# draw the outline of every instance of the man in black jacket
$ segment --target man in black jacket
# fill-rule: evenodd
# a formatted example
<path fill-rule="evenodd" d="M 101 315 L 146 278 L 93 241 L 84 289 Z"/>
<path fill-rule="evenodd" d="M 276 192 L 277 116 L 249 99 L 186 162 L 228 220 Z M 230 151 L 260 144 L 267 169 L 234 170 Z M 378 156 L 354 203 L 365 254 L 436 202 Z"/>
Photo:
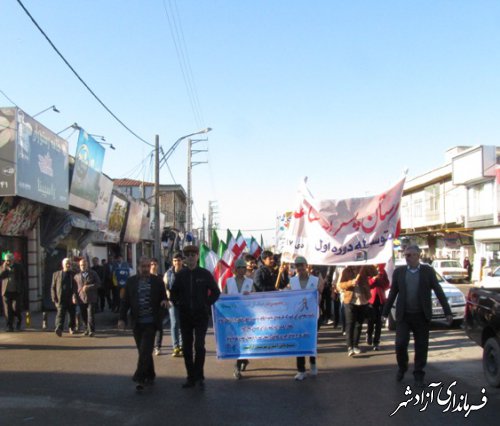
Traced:
<path fill-rule="evenodd" d="M 408 348 L 410 336 L 410 331 L 413 332 L 415 352 L 414 361 L 414 373 L 415 385 L 419 387 L 425 386 L 423 380 L 425 375 L 424 368 L 427 362 L 429 335 L 429 327 L 432 315 L 432 305 L 431 290 L 435 293 L 449 322 L 453 320 L 452 313 L 445 295 L 437 280 L 436 273 L 432 267 L 419 262 L 420 250 L 418 246 L 412 245 L 405 249 L 405 256 L 407 265 L 396 268 L 393 274 L 392 283 L 388 299 L 384 307 L 382 316 L 385 322 L 396 298 L 396 355 L 399 368 L 396 377 L 397 382 L 402 380 L 408 368 Z"/>
<path fill-rule="evenodd" d="M 170 291 L 171 300 L 174 305 L 179 307 L 180 315 L 180 326 L 183 344 L 183 353 L 187 374 L 187 380 L 182 388 L 192 388 L 198 383 L 200 387 L 204 386 L 205 339 L 208 326 L 210 306 L 219 298 L 220 290 L 211 273 L 207 270 L 198 266 L 199 250 L 197 246 L 191 245 L 184 248 L 185 262 L 187 267 L 175 274 L 175 280 Z M 193 356 L 193 342 L 194 344 L 194 359 Z"/>
<path fill-rule="evenodd" d="M 66 313 L 69 315 L 69 330 L 70 334 L 74 334 L 76 330 L 75 313 L 75 304 L 73 303 L 74 291 L 76 287 L 76 283 L 74 279 L 75 274 L 71 269 L 71 261 L 68 257 L 62 260 L 62 270 L 54 272 L 52 279 L 51 292 L 52 301 L 53 301 L 57 309 L 56 320 L 56 328 L 55 332 L 60 338 L 63 332 Z"/>
<path fill-rule="evenodd" d="M 4 309 L 4 313 L 6 320 L 6 331 L 10 332 L 14 331 L 14 317 L 17 318 L 16 330 L 21 330 L 22 315 L 21 316 L 22 308 L 22 297 L 25 286 L 25 274 L 22 265 L 14 262 L 14 258 L 13 254 L 9 253 L 5 255 L 5 260 L 0 269 L 1 290 L 3 299 Z"/>
<path fill-rule="evenodd" d="M 161 307 L 166 308 L 168 303 L 165 288 L 160 277 L 150 275 L 150 258 L 142 257 L 139 262 L 139 274 L 128 278 L 125 285 L 120 307 L 120 319 L 118 323 L 118 328 L 124 330 L 129 309 L 133 325 L 133 333 L 139 356 L 136 370 L 133 379 L 137 383 L 136 390 L 141 391 L 146 383 L 152 383 L 155 378 L 155 372 L 153 358 L 153 349 L 156 330 L 162 327 Z"/>

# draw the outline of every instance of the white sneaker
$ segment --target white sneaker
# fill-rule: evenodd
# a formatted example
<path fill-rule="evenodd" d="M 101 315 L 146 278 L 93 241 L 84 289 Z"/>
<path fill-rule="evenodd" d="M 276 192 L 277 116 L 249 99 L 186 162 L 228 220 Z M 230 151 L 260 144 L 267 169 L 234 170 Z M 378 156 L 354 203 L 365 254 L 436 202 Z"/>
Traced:
<path fill-rule="evenodd" d="M 354 347 L 353 350 L 354 354 L 359 355 L 357 354 L 361 354 L 361 351 L 359 347 Z"/>
<path fill-rule="evenodd" d="M 317 376 L 318 374 L 318 369 L 316 365 L 317 364 L 311 364 L 310 367 L 310 374 L 313 376 Z"/>
<path fill-rule="evenodd" d="M 158 356 L 162 353 L 161 352 L 160 348 L 155 348 L 154 351 L 154 355 L 156 356 Z"/>
<path fill-rule="evenodd" d="M 295 375 L 294 379 L 297 381 L 301 381 L 304 380 L 307 376 L 306 372 L 299 372 Z"/>
<path fill-rule="evenodd" d="M 352 357 L 354 354 L 354 352 L 352 348 L 348 348 L 348 349 L 347 353 L 349 357 Z"/>

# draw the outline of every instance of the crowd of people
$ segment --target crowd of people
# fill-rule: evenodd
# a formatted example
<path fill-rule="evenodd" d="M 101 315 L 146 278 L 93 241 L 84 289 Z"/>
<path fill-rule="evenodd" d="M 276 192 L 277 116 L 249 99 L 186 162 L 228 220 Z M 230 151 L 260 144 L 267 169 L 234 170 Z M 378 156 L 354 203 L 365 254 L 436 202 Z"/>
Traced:
<path fill-rule="evenodd" d="M 79 332 L 79 323 L 84 324 L 83 335 L 91 337 L 95 335 L 95 312 L 104 310 L 107 303 L 109 309 L 119 314 L 118 328 L 123 329 L 130 322 L 138 352 L 137 368 L 133 376 L 138 391 L 155 381 L 154 356 L 162 353 L 164 319 L 169 318 L 172 356 L 184 358 L 187 378 L 183 388 L 204 387 L 205 338 L 209 325 L 211 305 L 220 297 L 221 291 L 212 274 L 207 270 L 199 266 L 199 247 L 189 244 L 180 252 L 174 254 L 172 264 L 163 276 L 159 274 L 158 260 L 142 257 L 138 264 L 138 274 L 132 275 L 130 266 L 118 255 L 112 264 L 92 258 L 92 267 L 84 257 L 78 262 L 78 271 L 73 271 L 71 259 L 65 258 L 62 262 L 61 269 L 53 274 L 51 296 L 56 307 L 55 334 L 61 338 L 68 317 L 68 331 L 72 334 Z M 383 264 L 339 267 L 325 267 L 309 265 L 306 258 L 299 255 L 292 264 L 282 264 L 272 252 L 265 250 L 257 260 L 250 253 L 235 262 L 233 276 L 227 280 L 221 295 L 247 295 L 253 292 L 311 289 L 318 291 L 318 326 L 340 327 L 345 338 L 347 355 L 352 358 L 361 353 L 360 343 L 363 326 L 366 321 L 366 345 L 376 352 L 380 349 L 382 327 L 397 297 L 396 338 L 397 380 L 401 382 L 408 367 L 408 348 L 411 332 L 415 340 L 415 355 L 414 378 L 416 386 L 423 386 L 427 357 L 430 319 L 432 314 L 431 291 L 435 293 L 443 307 L 447 320 L 452 320 L 450 307 L 431 267 L 419 262 L 420 250 L 416 245 L 405 248 L 406 266 L 397 267 L 392 277 L 392 287 Z M 21 326 L 19 299 L 22 268 L 17 268 L 11 255 L 7 255 L 0 271 L 7 332 Z M 293 378 L 300 382 L 307 377 L 305 356 L 296 359 L 297 372 Z M 233 376 L 239 380 L 250 362 L 246 359 L 237 359 L 233 369 Z M 314 356 L 309 357 L 309 375 L 317 375 L 319 370 Z"/>

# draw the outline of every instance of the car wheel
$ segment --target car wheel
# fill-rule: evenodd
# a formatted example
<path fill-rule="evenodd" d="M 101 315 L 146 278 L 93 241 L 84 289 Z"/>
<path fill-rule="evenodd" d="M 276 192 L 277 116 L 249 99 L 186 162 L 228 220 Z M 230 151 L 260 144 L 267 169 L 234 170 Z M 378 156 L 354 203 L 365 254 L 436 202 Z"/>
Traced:
<path fill-rule="evenodd" d="M 392 331 L 396 330 L 396 322 L 394 318 L 393 317 L 392 313 L 389 313 L 387 325 L 388 330 Z"/>
<path fill-rule="evenodd" d="M 488 383 L 492 386 L 496 387 L 500 387 L 500 340 L 495 337 L 490 337 L 486 342 L 483 349 L 483 371 L 486 379 Z"/>

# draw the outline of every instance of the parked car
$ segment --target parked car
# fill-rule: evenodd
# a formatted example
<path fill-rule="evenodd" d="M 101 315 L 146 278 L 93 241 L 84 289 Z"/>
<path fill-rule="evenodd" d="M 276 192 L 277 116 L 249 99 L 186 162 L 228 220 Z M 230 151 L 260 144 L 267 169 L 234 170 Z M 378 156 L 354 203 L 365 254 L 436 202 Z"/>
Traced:
<path fill-rule="evenodd" d="M 500 288 L 500 266 L 493 270 L 493 272 L 485 276 L 484 276 L 482 280 L 475 285 L 482 288 Z"/>
<path fill-rule="evenodd" d="M 468 282 L 468 273 L 467 269 L 463 268 L 458 260 L 448 259 L 437 259 L 432 262 L 432 265 L 437 272 L 444 277 L 445 280 L 452 283 L 454 282 L 459 283 Z"/>
<path fill-rule="evenodd" d="M 451 308 L 453 317 L 453 321 L 452 326 L 457 327 L 461 326 L 464 320 L 466 300 L 464 295 L 460 289 L 446 280 L 436 271 L 436 276 L 438 281 L 441 286 Z M 445 316 L 444 311 L 439 301 L 432 291 L 432 321 L 441 321 L 445 320 Z M 395 330 L 396 326 L 396 303 L 394 303 L 388 318 L 387 326 L 389 330 Z M 396 267 L 406 263 L 407 262 L 395 261 Z"/>
<path fill-rule="evenodd" d="M 483 348 L 483 370 L 486 380 L 491 386 L 500 387 L 500 289 L 485 289 L 473 287 L 468 290 L 467 302 L 465 318 L 465 329 L 469 338 L 474 341 Z"/>

